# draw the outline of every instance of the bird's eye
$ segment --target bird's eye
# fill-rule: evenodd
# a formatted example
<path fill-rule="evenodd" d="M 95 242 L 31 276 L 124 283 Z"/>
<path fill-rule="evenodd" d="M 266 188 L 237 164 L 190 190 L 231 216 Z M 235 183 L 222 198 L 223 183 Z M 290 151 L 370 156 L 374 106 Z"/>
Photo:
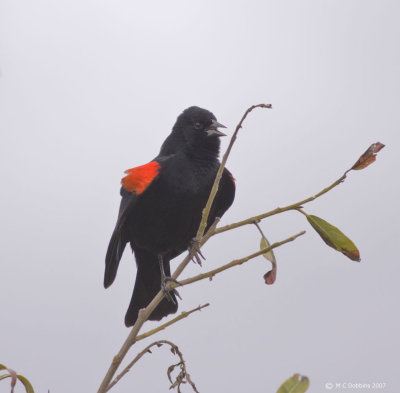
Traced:
<path fill-rule="evenodd" d="M 201 123 L 200 122 L 196 122 L 194 127 L 196 128 L 194 129 L 200 129 L 201 127 Z"/>

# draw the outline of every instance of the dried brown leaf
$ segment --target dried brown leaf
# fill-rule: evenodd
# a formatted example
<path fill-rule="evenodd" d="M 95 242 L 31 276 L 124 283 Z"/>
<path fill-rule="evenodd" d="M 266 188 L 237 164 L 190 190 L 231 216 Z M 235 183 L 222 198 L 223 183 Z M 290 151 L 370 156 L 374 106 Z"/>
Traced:
<path fill-rule="evenodd" d="M 376 159 L 376 155 L 385 145 L 379 142 L 375 142 L 377 143 L 372 144 L 362 155 L 358 160 L 353 166 L 351 169 L 356 170 L 360 170 L 365 168 L 375 161 Z"/>
<path fill-rule="evenodd" d="M 169 380 L 171 384 L 174 384 L 174 381 L 173 383 L 171 375 L 174 369 L 177 365 L 178 364 L 174 364 L 170 366 L 169 366 L 167 370 L 167 375 Z"/>
<path fill-rule="evenodd" d="M 277 269 L 276 268 L 276 264 L 275 267 L 274 267 L 263 276 L 266 284 L 269 285 L 273 285 L 276 280 L 276 273 Z"/>

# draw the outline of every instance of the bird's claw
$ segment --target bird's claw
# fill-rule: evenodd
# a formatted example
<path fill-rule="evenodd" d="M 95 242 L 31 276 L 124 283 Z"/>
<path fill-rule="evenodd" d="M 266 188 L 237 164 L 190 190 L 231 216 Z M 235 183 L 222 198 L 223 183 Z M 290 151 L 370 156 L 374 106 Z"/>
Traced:
<path fill-rule="evenodd" d="M 199 264 L 201 267 L 202 265 L 201 257 L 204 260 L 206 260 L 205 256 L 202 253 L 200 249 L 200 242 L 195 239 L 192 239 L 190 243 L 189 250 L 189 251 L 192 255 L 192 258 L 191 258 L 193 262 Z"/>
<path fill-rule="evenodd" d="M 181 285 L 180 282 L 173 278 L 164 276 L 161 281 L 161 289 L 163 292 L 165 297 L 171 302 L 175 304 L 177 304 L 176 300 L 171 296 L 170 292 L 173 292 L 175 296 L 177 296 L 181 301 L 182 299 L 178 292 L 175 288 L 171 289 L 168 288 L 167 284 L 168 282 L 172 282 L 178 285 Z"/>

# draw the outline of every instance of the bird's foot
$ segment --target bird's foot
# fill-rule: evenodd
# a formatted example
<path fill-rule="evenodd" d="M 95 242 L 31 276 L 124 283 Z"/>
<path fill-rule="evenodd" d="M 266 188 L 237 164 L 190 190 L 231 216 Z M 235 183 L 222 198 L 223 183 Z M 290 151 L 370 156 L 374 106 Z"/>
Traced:
<path fill-rule="evenodd" d="M 205 256 L 202 253 L 200 249 L 200 242 L 193 238 L 190 242 L 190 244 L 188 250 L 192 255 L 192 261 L 202 266 L 202 263 L 201 258 L 204 260 L 206 260 Z"/>
<path fill-rule="evenodd" d="M 171 282 L 181 286 L 180 282 L 175 279 L 171 277 L 164 276 L 161 280 L 161 288 L 163 292 L 165 297 L 171 302 L 175 304 L 177 304 L 175 299 L 171 296 L 171 292 L 181 300 L 183 300 L 182 299 L 178 292 L 175 288 L 171 289 L 168 288 L 168 282 Z"/>

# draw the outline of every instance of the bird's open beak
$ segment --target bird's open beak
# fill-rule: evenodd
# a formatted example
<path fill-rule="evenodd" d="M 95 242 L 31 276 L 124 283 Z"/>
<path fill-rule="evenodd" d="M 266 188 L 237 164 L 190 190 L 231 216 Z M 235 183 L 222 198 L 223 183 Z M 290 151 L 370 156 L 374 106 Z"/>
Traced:
<path fill-rule="evenodd" d="M 218 128 L 225 128 L 227 127 L 214 120 L 212 120 L 212 122 L 210 126 L 206 129 L 208 136 L 218 136 L 218 137 L 222 136 L 226 136 L 226 134 L 218 130 Z"/>

